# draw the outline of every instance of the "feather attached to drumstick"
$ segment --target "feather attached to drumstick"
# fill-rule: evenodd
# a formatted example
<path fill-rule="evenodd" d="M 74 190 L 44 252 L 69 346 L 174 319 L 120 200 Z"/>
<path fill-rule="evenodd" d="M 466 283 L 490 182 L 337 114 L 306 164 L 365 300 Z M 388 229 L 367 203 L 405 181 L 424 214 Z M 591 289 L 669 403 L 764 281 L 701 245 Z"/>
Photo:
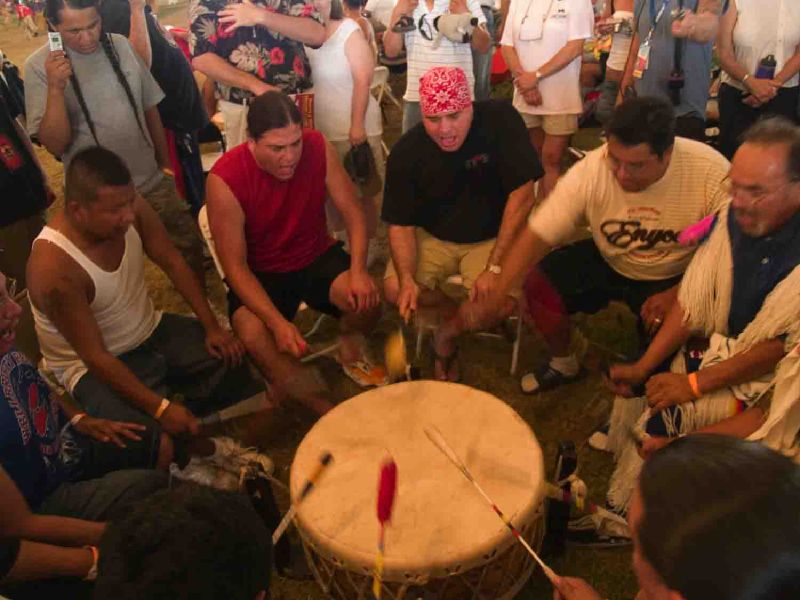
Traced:
<path fill-rule="evenodd" d="M 303 502 L 313 489 L 318 482 L 323 472 L 326 470 L 333 460 L 331 452 L 324 452 L 321 456 L 319 462 L 309 478 L 306 480 L 296 501 L 292 503 L 289 509 L 285 514 L 283 518 L 274 531 L 272 538 L 273 546 L 275 545 L 286 530 L 296 513 L 299 505 Z"/>
<path fill-rule="evenodd" d="M 399 328 L 394 332 L 389 334 L 386 339 L 384 351 L 384 360 L 387 373 L 390 381 L 397 381 L 403 378 L 411 381 L 411 367 L 408 362 L 406 345 L 402 330 Z"/>
<path fill-rule="evenodd" d="M 397 466 L 393 460 L 389 459 L 382 465 L 378 489 L 377 504 L 377 515 L 379 526 L 378 550 L 376 559 L 375 572 L 373 583 L 373 593 L 376 600 L 380 600 L 381 596 L 384 560 L 384 544 L 386 523 L 390 522 L 396 492 L 397 480 Z"/>
<path fill-rule="evenodd" d="M 553 585 L 557 585 L 558 577 L 554 571 L 548 567 L 525 539 L 520 532 L 486 493 L 463 462 L 447 442 L 441 433 L 435 427 L 429 426 L 424 429 L 426 436 L 460 471 L 486 501 L 511 532 L 515 539 L 526 549 L 529 554 L 540 566 L 547 577 Z"/>

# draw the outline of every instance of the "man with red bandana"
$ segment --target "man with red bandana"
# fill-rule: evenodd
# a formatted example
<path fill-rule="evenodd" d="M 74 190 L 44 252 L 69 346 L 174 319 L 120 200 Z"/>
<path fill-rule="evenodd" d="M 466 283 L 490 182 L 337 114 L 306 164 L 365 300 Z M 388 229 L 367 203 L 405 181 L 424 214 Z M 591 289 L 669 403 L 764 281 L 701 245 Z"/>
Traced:
<path fill-rule="evenodd" d="M 488 297 L 501 271 L 499 264 L 518 231 L 523 227 L 534 201 L 534 182 L 544 174 L 538 158 L 530 143 L 521 117 L 508 103 L 492 100 L 472 103 L 469 84 L 464 71 L 457 67 L 436 67 L 426 72 L 419 80 L 420 104 L 423 120 L 398 141 L 388 159 L 382 218 L 388 223 L 392 259 L 385 276 L 384 286 L 387 299 L 397 305 L 401 315 L 406 320 L 416 310 L 440 322 L 434 337 L 435 375 L 438 380 L 459 380 L 458 368 L 455 363 L 457 337 L 463 332 L 493 325 L 510 314 L 516 303 L 511 292 L 500 309 L 481 310 L 479 301 Z M 447 279 L 458 274 L 469 295 L 465 302 L 447 288 Z"/>
<path fill-rule="evenodd" d="M 312 87 L 311 69 L 303 46 L 320 47 L 325 39 L 324 27 L 310 0 L 280 0 L 273 2 L 258 0 L 230 4 L 227 0 L 200 0 L 191 4 L 190 14 L 191 24 L 190 43 L 193 67 L 215 81 L 220 109 L 224 116 L 227 146 L 231 148 L 247 140 L 246 121 L 248 106 L 254 97 L 270 90 L 279 90 L 291 95 L 310 92 Z"/>

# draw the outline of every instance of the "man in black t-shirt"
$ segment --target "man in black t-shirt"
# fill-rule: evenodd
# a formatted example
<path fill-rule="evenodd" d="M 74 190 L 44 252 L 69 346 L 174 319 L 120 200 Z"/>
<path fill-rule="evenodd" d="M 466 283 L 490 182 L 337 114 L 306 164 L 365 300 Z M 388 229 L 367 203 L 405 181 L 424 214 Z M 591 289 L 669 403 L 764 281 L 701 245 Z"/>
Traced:
<path fill-rule="evenodd" d="M 25 271 L 32 243 L 45 224 L 44 211 L 53 196 L 26 132 L 17 119 L 20 115 L 18 106 L 7 101 L 6 88 L 0 84 L 0 271 L 15 279 L 19 290 L 26 287 Z"/>
<path fill-rule="evenodd" d="M 509 103 L 500 101 L 472 102 L 465 73 L 458 67 L 436 67 L 420 77 L 420 100 L 423 122 L 407 132 L 397 143 L 389 156 L 382 217 L 388 223 L 392 262 L 387 269 L 384 286 L 387 299 L 397 305 L 401 315 L 405 320 L 420 306 L 442 322 L 434 337 L 436 379 L 453 381 L 459 378 L 455 362 L 457 336 L 466 331 L 486 328 L 505 318 L 514 309 L 515 301 L 510 297 L 498 313 L 490 314 L 474 301 L 487 298 L 500 272 L 499 264 L 515 235 L 525 222 L 534 203 L 534 182 L 543 175 L 541 164 L 530 142 L 522 119 Z M 455 275 L 460 276 L 470 298 L 459 306 L 441 290 L 448 278 Z"/>
<path fill-rule="evenodd" d="M 208 125 L 209 120 L 189 62 L 170 34 L 159 22 L 149 6 L 142 0 L 103 0 L 100 6 L 103 28 L 106 33 L 116 33 L 126 36 L 165 94 L 164 98 L 158 105 L 159 113 L 168 137 L 168 144 L 174 144 L 178 165 L 176 165 L 176 182 L 179 191 L 189 204 L 194 214 L 198 212 L 204 201 L 204 181 L 198 137 L 198 133 Z"/>

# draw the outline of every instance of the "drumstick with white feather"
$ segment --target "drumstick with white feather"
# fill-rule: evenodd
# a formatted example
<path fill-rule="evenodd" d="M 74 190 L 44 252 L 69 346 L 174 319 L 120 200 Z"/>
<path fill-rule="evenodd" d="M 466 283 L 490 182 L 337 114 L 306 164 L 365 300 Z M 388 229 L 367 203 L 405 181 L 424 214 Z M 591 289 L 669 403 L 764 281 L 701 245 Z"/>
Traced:
<path fill-rule="evenodd" d="M 555 585 L 558 580 L 556 573 L 548 566 L 544 562 L 525 539 L 521 533 L 505 515 L 475 479 L 467 467 L 459 458 L 438 430 L 433 427 L 426 427 L 424 430 L 427 437 L 460 471 L 486 501 L 511 532 L 515 539 L 521 543 L 533 559 L 538 563 L 549 580 Z"/>
<path fill-rule="evenodd" d="M 275 545 L 288 527 L 289 524 L 296 514 L 298 507 L 305 499 L 313 489 L 322 474 L 331 463 L 333 458 L 330 452 L 325 452 L 320 458 L 319 463 L 305 483 L 296 501 L 292 503 L 289 509 L 273 533 L 272 540 L 273 546 Z"/>
<path fill-rule="evenodd" d="M 379 483 L 377 502 L 377 516 L 380 526 L 378 544 L 378 551 L 376 559 L 376 565 L 373 582 L 373 593 L 376 600 L 380 600 L 381 596 L 384 561 L 384 545 L 386 524 L 391 520 L 391 514 L 396 493 L 397 477 L 397 467 L 394 460 L 390 459 L 382 465 Z"/>

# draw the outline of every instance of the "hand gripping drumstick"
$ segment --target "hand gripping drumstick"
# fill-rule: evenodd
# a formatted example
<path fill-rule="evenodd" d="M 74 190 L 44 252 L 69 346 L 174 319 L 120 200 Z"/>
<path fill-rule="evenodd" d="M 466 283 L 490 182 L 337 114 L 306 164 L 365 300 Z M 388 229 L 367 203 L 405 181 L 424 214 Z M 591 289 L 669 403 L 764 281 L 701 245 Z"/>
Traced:
<path fill-rule="evenodd" d="M 330 452 L 324 452 L 320 458 L 319 464 L 311 475 L 306 481 L 302 490 L 297 500 L 292 504 L 275 530 L 272 537 L 273 546 L 278 542 L 297 512 L 297 508 L 310 493 L 323 472 L 329 465 L 332 462 L 333 458 Z"/>
<path fill-rule="evenodd" d="M 557 585 L 558 577 L 554 571 L 546 565 L 513 524 L 502 512 L 499 508 L 476 481 L 466 466 L 458 457 L 439 431 L 433 427 L 426 427 L 424 430 L 426 435 L 429 439 L 461 472 L 487 502 L 512 533 L 516 540 L 520 542 L 531 556 L 540 566 L 547 577 L 553 585 Z"/>
<path fill-rule="evenodd" d="M 376 565 L 373 582 L 373 593 L 376 600 L 380 600 L 382 590 L 381 585 L 383 573 L 385 524 L 390 521 L 396 491 L 397 475 L 397 467 L 394 460 L 390 459 L 382 465 L 379 483 L 377 503 L 377 516 L 380 526 L 378 544 L 378 551 L 376 559 Z"/>

